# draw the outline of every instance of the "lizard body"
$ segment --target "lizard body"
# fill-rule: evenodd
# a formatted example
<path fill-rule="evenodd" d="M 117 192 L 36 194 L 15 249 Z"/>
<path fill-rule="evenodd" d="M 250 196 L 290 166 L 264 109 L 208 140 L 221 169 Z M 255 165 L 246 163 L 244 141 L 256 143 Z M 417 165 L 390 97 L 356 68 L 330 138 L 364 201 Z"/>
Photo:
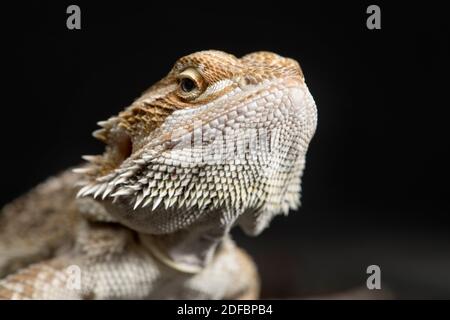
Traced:
<path fill-rule="evenodd" d="M 308 145 L 315 131 L 317 119 L 316 107 L 297 62 L 269 52 L 256 52 L 240 58 L 218 51 L 201 51 L 179 59 L 167 76 L 152 86 L 122 112 L 98 124 L 102 127 L 93 134 L 107 145 L 102 155 L 84 157 L 88 162 L 79 168 L 67 171 L 42 183 L 29 193 L 6 206 L 0 216 L 0 299 L 139 299 L 148 298 L 217 299 L 258 298 L 259 282 L 256 268 L 251 258 L 234 244 L 229 235 L 230 229 L 238 224 L 248 235 L 256 235 L 266 228 L 273 217 L 298 207 L 301 179 Z"/>

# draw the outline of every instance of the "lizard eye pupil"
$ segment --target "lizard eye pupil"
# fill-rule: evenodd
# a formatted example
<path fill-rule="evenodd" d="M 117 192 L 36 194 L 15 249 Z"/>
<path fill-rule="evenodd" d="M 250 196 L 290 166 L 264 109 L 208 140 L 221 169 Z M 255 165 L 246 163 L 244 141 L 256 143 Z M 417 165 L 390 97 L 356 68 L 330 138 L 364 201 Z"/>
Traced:
<path fill-rule="evenodd" d="M 181 89 L 185 92 L 190 92 L 195 89 L 196 85 L 194 81 L 192 79 L 188 78 L 182 78 L 180 82 Z"/>

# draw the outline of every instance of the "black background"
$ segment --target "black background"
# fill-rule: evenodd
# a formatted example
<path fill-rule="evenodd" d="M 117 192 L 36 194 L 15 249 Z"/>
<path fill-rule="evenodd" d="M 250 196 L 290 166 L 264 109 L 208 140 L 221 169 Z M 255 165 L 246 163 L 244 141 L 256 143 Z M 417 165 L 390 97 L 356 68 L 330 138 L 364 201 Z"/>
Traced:
<path fill-rule="evenodd" d="M 384 294 L 402 298 L 450 298 L 450 277 L 449 134 L 448 100 L 449 84 L 449 19 L 443 7 L 431 2 L 421 6 L 407 2 L 392 4 L 377 1 L 382 13 L 382 30 L 366 29 L 366 7 L 373 2 L 328 3 L 315 1 L 258 3 L 197 1 L 159 3 L 151 2 L 67 2 L 55 1 L 2 7 L 2 51 L 8 55 L 3 60 L 2 139 L 2 175 L 0 204 L 4 204 L 26 191 L 50 175 L 80 162 L 80 155 L 101 153 L 102 145 L 91 137 L 96 122 L 120 111 L 149 86 L 167 73 L 177 58 L 198 50 L 219 49 L 239 56 L 258 50 L 272 51 L 299 60 L 319 112 L 318 128 L 309 150 L 303 183 L 302 208 L 286 217 L 276 218 L 269 229 L 256 239 L 246 238 L 237 230 L 235 237 L 256 259 L 263 278 L 263 297 L 294 297 L 313 296 L 358 287 L 365 287 L 366 267 L 371 264 L 381 265 Z M 70 3 L 81 6 L 81 30 L 68 30 L 66 8 Z"/>

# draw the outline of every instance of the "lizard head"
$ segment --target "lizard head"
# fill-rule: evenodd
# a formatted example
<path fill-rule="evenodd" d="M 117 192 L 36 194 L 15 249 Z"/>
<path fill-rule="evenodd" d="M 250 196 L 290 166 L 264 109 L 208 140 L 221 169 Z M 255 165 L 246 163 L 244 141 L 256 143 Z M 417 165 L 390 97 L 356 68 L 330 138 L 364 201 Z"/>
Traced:
<path fill-rule="evenodd" d="M 193 223 L 214 216 L 220 224 L 231 226 L 237 223 L 249 234 L 257 234 L 267 226 L 273 216 L 299 207 L 300 185 L 308 145 L 315 131 L 317 116 L 315 104 L 306 85 L 299 64 L 294 60 L 268 52 L 256 52 L 240 58 L 220 51 L 202 51 L 183 57 L 177 61 L 167 76 L 152 86 L 128 107 L 117 115 L 98 123 L 102 127 L 92 134 L 107 145 L 103 155 L 85 157 L 89 164 L 78 170 L 84 177 L 78 196 L 98 199 L 115 219 L 137 231 L 154 234 L 170 233 L 187 227 Z"/>

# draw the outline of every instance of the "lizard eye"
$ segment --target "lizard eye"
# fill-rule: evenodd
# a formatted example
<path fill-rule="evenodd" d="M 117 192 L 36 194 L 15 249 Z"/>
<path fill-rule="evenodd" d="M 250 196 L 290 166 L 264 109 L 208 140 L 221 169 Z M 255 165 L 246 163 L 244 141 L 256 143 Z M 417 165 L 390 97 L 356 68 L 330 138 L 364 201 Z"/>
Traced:
<path fill-rule="evenodd" d="M 179 87 L 178 89 L 178 93 L 182 98 L 189 99 L 193 99 L 200 95 L 204 88 L 205 82 L 201 75 L 196 69 L 192 68 L 188 68 L 182 72 L 178 76 L 178 83 Z"/>
<path fill-rule="evenodd" d="M 186 77 L 187 78 L 182 78 L 180 81 L 180 86 L 182 91 L 188 93 L 195 89 L 196 87 L 196 86 L 195 82 L 191 79 Z"/>

